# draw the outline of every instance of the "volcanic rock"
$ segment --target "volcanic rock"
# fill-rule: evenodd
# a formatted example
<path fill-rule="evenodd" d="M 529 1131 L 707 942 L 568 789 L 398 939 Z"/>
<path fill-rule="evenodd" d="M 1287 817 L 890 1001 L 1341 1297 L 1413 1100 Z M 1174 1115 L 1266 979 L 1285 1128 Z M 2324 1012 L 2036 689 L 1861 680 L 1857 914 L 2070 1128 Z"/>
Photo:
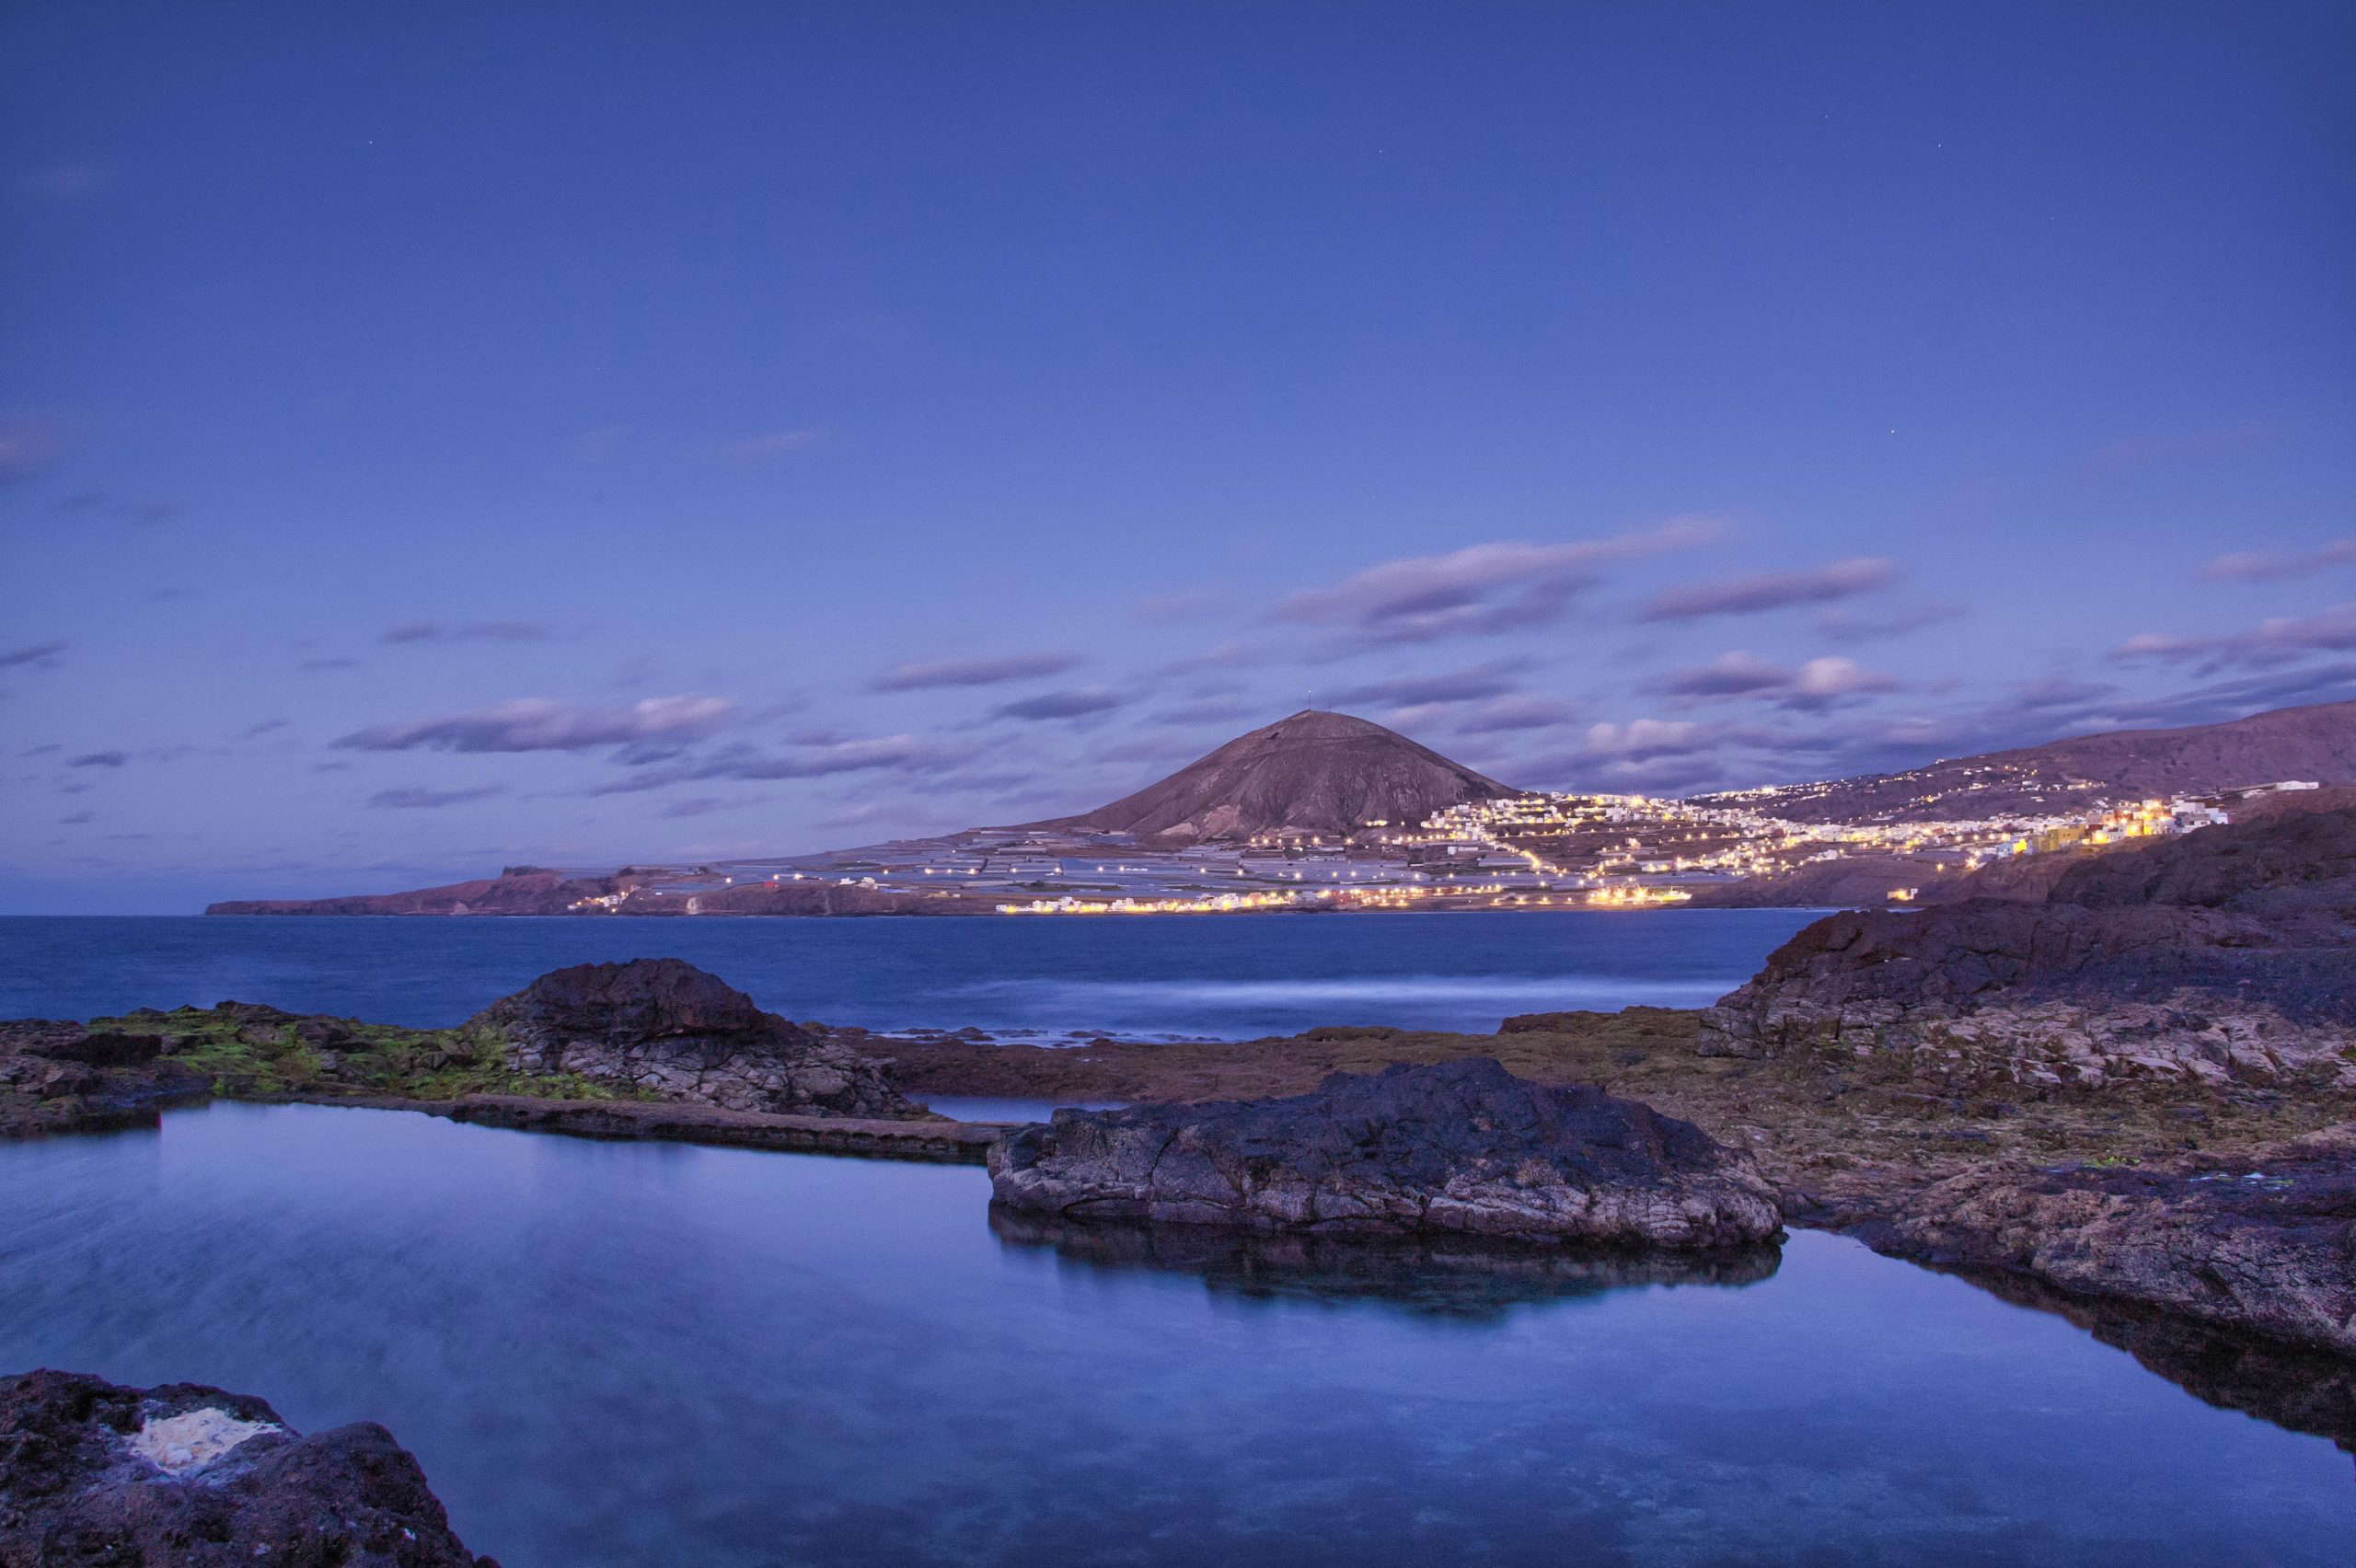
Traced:
<path fill-rule="evenodd" d="M 577 912 L 585 901 L 624 891 L 628 884 L 614 878 L 568 878 L 557 871 L 533 867 L 510 867 L 494 879 L 481 879 L 388 894 L 353 895 L 315 900 L 251 900 L 215 902 L 204 913 L 213 916 L 331 915 L 357 916 L 555 915 Z"/>
<path fill-rule="evenodd" d="M 887 1118 L 928 1115 L 892 1089 L 884 1076 L 886 1064 L 758 1009 L 747 996 L 682 960 L 656 959 L 580 965 L 549 973 L 476 1015 L 465 1028 L 502 1039 L 509 1070 L 535 1074 L 570 1073 L 594 1081 L 734 1110 L 785 1114 Z"/>
<path fill-rule="evenodd" d="M 1980 899 L 1912 914 L 1848 913 L 1813 923 L 1772 954 L 1758 975 L 1704 1013 L 1698 1048 L 1705 1055 L 1771 1057 L 1803 1052 L 1859 1058 L 1905 1052 L 1913 1075 L 1962 1081 L 1998 1079 L 2036 1085 L 2097 1084 L 2124 1077 L 2356 1089 L 2349 1031 L 2356 1022 L 2356 810 L 2341 810 L 2209 828 L 2143 849 L 2087 859 L 2068 869 L 2041 905 Z"/>
<path fill-rule="evenodd" d="M 30 1020 L 0 1022 L 0 1138 L 58 1133 L 100 1131 L 156 1125 L 162 1106 L 209 1093 L 209 1079 L 159 1056 L 161 1042 L 151 1036 L 87 1031 L 75 1023 Z"/>
<path fill-rule="evenodd" d="M 305 1436 L 296 1433 L 262 1400 L 188 1383 L 141 1389 L 116 1386 L 89 1375 L 43 1370 L 0 1380 L 0 1568 L 246 1568 L 258 1562 L 358 1568 L 497 1568 L 462 1545 L 415 1460 L 383 1426 L 365 1422 Z"/>
<path fill-rule="evenodd" d="M 1084 815 L 1033 825 L 1123 831 L 1145 837 L 1184 840 L 1230 839 L 1281 830 L 1347 836 L 1369 823 L 1416 824 L 1447 806 L 1520 793 L 1371 721 L 1338 713 L 1307 709 L 1237 738 L 1151 786 Z"/>
<path fill-rule="evenodd" d="M 1449 1230 L 1539 1242 L 1699 1250 L 1752 1244 L 1778 1234 L 1775 1196 L 1746 1156 L 1722 1147 L 1695 1127 L 1589 1087 L 1549 1088 L 1513 1077 L 1494 1060 L 1477 1058 L 1366 1074 L 1334 1073 L 1311 1094 L 1255 1101 L 1143 1105 L 1114 1112 L 1057 1111 L 1052 1123 L 1022 1128 L 994 1147 L 989 1160 L 996 1199 L 1011 1211 L 1083 1220 L 1124 1220 L 1276 1231 L 1392 1235 Z"/>
<path fill-rule="evenodd" d="M 2356 1356 L 2356 1127 L 2314 1136 L 2268 1151 L 2244 1151 L 2229 1161 L 2193 1157 L 2151 1168 L 2068 1167 L 2031 1172 L 1997 1169 L 1959 1173 L 1911 1195 L 1891 1216 L 1856 1228 L 1877 1250 L 1936 1264 L 2026 1274 L 2068 1293 L 2130 1299 L 2185 1318 Z"/>

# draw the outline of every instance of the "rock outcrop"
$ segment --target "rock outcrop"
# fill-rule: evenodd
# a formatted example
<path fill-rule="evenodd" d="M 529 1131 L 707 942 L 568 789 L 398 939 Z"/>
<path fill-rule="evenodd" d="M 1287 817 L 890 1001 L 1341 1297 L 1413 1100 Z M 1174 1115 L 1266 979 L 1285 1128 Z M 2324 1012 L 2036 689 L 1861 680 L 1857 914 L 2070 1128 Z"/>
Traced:
<path fill-rule="evenodd" d="M 2042 904 L 1979 899 L 1912 914 L 1848 913 L 1811 924 L 1771 956 L 1758 976 L 1703 1015 L 1702 1054 L 1764 1058 L 1808 1051 L 1858 1058 L 1904 1052 L 1912 1076 L 1961 1082 L 2004 1080 L 2032 1085 L 2094 1085 L 2127 1078 L 2356 1090 L 2356 812 L 2346 809 L 2210 828 L 2139 851 L 2091 857 L 2069 868 Z"/>
<path fill-rule="evenodd" d="M 1335 1073 L 1312 1093 L 1256 1101 L 1147 1105 L 1100 1113 L 1058 1110 L 1053 1122 L 1019 1130 L 991 1150 L 990 1168 L 997 1201 L 1017 1214 L 1333 1234 L 1398 1235 L 1450 1231 L 1544 1243 L 1702 1250 L 1753 1244 L 1779 1233 L 1774 1194 L 1746 1156 L 1722 1147 L 1695 1127 L 1592 1088 L 1550 1088 L 1513 1077 L 1494 1060 L 1472 1059 L 1367 1074 Z"/>
<path fill-rule="evenodd" d="M 0 1137 L 33 1136 L 52 1133 L 101 1131 L 156 1125 L 163 1105 L 202 1096 L 212 1089 L 208 1078 L 162 1056 L 160 1041 L 153 1036 L 86 1030 L 78 1024 L 30 1020 L 0 1022 Z"/>
<path fill-rule="evenodd" d="M 589 1081 L 734 1110 L 782 1114 L 884 1118 L 927 1115 L 889 1086 L 883 1063 L 757 1008 L 748 996 L 676 958 L 580 965 L 552 972 L 477 1014 L 465 1029 L 502 1041 L 508 1067 L 521 1073 L 575 1075 Z"/>
<path fill-rule="evenodd" d="M 43 1370 L 0 1380 L 0 1568 L 248 1568 L 256 1563 L 374 1568 L 497 1568 L 462 1545 L 413 1457 L 382 1426 L 364 1422 L 306 1436 L 294 1432 L 262 1400 L 188 1383 L 141 1389 L 116 1386 L 89 1375 Z"/>
<path fill-rule="evenodd" d="M 2131 1168 L 2068 1167 L 2035 1171 L 1987 1170 L 1955 1175 L 1910 1195 L 1890 1215 L 1855 1228 L 1879 1251 L 1946 1266 L 2026 1274 L 2066 1292 L 2132 1300 L 2181 1317 L 2356 1357 L 2356 1127 L 2224 1160 L 2196 1159 Z"/>

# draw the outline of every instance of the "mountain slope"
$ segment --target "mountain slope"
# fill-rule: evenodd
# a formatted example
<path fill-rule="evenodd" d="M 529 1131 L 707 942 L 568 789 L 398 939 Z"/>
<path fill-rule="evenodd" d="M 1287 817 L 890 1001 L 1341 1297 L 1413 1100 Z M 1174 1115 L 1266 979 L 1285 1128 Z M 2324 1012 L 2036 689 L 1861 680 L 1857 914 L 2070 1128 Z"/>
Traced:
<path fill-rule="evenodd" d="M 1126 831 L 1142 836 L 1193 840 L 1237 838 L 1280 829 L 1344 835 L 1369 822 L 1416 823 L 1447 805 L 1519 793 L 1371 721 L 1337 713 L 1307 709 L 1237 738 L 1153 785 L 1083 815 L 1036 824 Z"/>
<path fill-rule="evenodd" d="M 1948 820 L 2084 809 L 2107 801 L 2206 793 L 2290 778 L 2329 784 L 2356 784 L 2356 701 L 2275 709 L 2222 724 L 2176 729 L 2118 731 L 1932 764 L 1911 770 L 1790 787 L 1768 800 L 1744 801 L 1780 816 L 1800 821 L 1867 823 L 1904 820 Z"/>

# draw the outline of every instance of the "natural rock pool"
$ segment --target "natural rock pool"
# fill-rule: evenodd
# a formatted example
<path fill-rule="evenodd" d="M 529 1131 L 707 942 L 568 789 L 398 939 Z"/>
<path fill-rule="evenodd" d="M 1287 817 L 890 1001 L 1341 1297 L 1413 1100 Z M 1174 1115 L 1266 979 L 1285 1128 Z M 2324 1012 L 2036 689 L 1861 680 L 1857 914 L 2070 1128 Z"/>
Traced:
<path fill-rule="evenodd" d="M 192 1378 L 264 1396 L 304 1429 L 376 1418 L 417 1453 L 468 1544 L 514 1568 L 581 1564 L 1237 1563 L 2344 1563 L 2356 1522 L 2350 1458 L 2329 1442 L 2207 1405 L 2068 1322 L 1820 1234 L 1664 1286 L 1657 1270 L 1433 1268 L 1411 1257 L 1308 1256 L 991 1224 L 980 1170 L 535 1136 L 386 1111 L 224 1103 L 167 1115 L 160 1131 L 0 1146 L 0 1370 L 60 1366 L 141 1385 Z"/>

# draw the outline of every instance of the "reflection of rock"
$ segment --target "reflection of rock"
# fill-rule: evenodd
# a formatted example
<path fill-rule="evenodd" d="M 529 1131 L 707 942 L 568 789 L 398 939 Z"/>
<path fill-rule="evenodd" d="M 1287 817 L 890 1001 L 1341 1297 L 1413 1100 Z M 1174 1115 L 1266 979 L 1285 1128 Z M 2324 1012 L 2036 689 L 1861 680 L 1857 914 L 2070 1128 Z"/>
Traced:
<path fill-rule="evenodd" d="M 1053 1123 L 1019 1129 L 990 1152 L 996 1197 L 1017 1211 L 1070 1217 L 1349 1234 L 1457 1231 L 1548 1242 L 1704 1250 L 1753 1243 L 1777 1235 L 1781 1220 L 1772 1192 L 1745 1155 L 1720 1147 L 1696 1127 L 1590 1087 L 1550 1088 L 1513 1077 L 1494 1060 L 1475 1058 L 1432 1066 L 1396 1066 L 1378 1074 L 1334 1073 L 1310 1094 L 1255 1101 L 1146 1105 L 1108 1112 L 1057 1111 Z"/>
<path fill-rule="evenodd" d="M 192 1384 L 130 1389 L 83 1374 L 40 1370 L 0 1380 L 0 1563 L 15 1568 L 144 1564 L 217 1568 L 262 1562 L 361 1568 L 497 1568 L 491 1559 L 471 1555 L 453 1533 L 416 1460 L 381 1426 L 365 1422 L 305 1436 L 295 1433 L 263 1401 Z"/>
<path fill-rule="evenodd" d="M 2201 1323 L 2129 1302 L 2075 1296 L 2019 1274 L 1962 1270 L 1960 1276 L 2006 1301 L 2055 1314 L 2134 1357 L 2142 1366 L 2213 1406 L 2240 1411 L 2290 1430 L 2329 1439 L 2344 1450 L 2356 1454 L 2356 1360 L 2301 1349 Z"/>
<path fill-rule="evenodd" d="M 1934 1264 L 2027 1274 L 2072 1293 L 2123 1297 L 2193 1320 L 2348 1355 L 2356 1354 L 2356 1137 L 2345 1130 L 2301 1139 L 2258 1156 L 2244 1152 L 2230 1164 L 2193 1158 L 2155 1168 L 1979 1169 L 1947 1178 L 1899 1201 L 1892 1211 L 1856 1228 L 1876 1250 Z"/>
<path fill-rule="evenodd" d="M 0 1136 L 26 1136 L 52 1133 L 98 1131 L 156 1125 L 161 1105 L 209 1093 L 210 1081 L 177 1064 L 159 1059 L 160 1043 L 153 1037 L 83 1030 L 79 1025 L 36 1020 L 0 1022 Z"/>
<path fill-rule="evenodd" d="M 993 1233 L 1009 1245 L 1051 1248 L 1065 1262 L 1094 1268 L 1161 1272 L 1200 1275 L 1212 1290 L 1250 1297 L 1389 1303 L 1410 1312 L 1468 1317 L 1492 1316 L 1516 1306 L 1569 1299 L 1646 1286 L 1744 1286 L 1770 1278 L 1780 1265 L 1780 1249 L 1772 1242 L 1710 1252 L 1583 1251 L 1488 1241 L 1467 1236 L 1431 1234 L 1410 1238 L 1318 1235 L 1070 1220 L 1020 1213 L 994 1202 L 989 1221 Z"/>
<path fill-rule="evenodd" d="M 546 974 L 525 989 L 495 1003 L 468 1021 L 468 1030 L 492 1032 L 504 1041 L 509 1070 L 537 1074 L 561 1073 L 738 1111 L 881 1118 L 926 1114 L 887 1085 L 882 1063 L 758 1009 L 747 996 L 680 959 L 662 959 L 580 965 Z"/>

